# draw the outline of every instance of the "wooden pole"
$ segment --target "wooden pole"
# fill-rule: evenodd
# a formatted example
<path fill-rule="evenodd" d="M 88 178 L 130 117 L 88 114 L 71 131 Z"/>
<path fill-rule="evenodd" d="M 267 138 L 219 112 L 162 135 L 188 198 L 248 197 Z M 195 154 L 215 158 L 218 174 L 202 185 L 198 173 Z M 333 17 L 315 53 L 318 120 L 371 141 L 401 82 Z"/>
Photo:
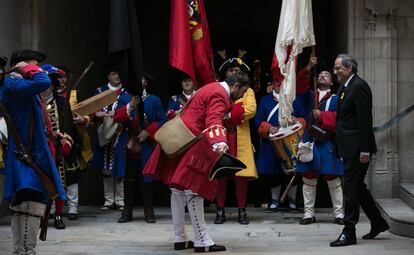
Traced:
<path fill-rule="evenodd" d="M 318 108 L 318 101 L 317 84 L 317 71 L 315 65 L 313 68 L 313 80 L 314 98 L 314 109 L 317 110 Z M 311 57 L 315 57 L 316 55 L 316 51 L 315 46 L 312 46 L 312 50 Z"/>

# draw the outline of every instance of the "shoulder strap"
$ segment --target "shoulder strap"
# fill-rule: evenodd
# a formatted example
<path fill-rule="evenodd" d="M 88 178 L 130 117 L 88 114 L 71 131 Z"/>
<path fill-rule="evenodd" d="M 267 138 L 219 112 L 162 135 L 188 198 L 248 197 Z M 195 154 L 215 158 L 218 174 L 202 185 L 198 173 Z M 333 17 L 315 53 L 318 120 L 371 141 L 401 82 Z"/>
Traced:
<path fill-rule="evenodd" d="M 187 109 L 188 106 L 196 94 L 198 92 L 196 91 L 186 103 L 177 115 L 178 116 L 182 115 L 185 109 Z"/>
<path fill-rule="evenodd" d="M 268 116 L 267 121 L 268 123 L 272 117 L 279 108 L 279 102 L 277 102 L 276 106 L 272 109 Z"/>
<path fill-rule="evenodd" d="M 325 111 L 329 111 L 330 103 L 332 98 L 332 94 L 327 101 L 325 107 Z"/>

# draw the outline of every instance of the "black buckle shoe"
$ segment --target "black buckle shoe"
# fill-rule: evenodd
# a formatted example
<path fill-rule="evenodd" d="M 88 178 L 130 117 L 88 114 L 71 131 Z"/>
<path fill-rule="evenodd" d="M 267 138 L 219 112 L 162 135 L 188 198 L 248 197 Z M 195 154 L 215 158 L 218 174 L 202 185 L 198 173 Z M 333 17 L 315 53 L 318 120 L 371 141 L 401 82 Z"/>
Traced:
<path fill-rule="evenodd" d="M 193 241 L 187 241 L 185 242 L 175 242 L 174 245 L 174 250 L 182 250 L 187 249 L 194 248 L 194 244 Z"/>
<path fill-rule="evenodd" d="M 334 224 L 341 225 L 345 225 L 345 223 L 343 219 L 344 218 L 335 218 L 334 223 Z"/>
<path fill-rule="evenodd" d="M 56 215 L 54 219 L 54 226 L 55 228 L 60 230 L 61 229 L 65 229 L 66 226 L 65 225 L 61 216 L 60 215 Z"/>
<path fill-rule="evenodd" d="M 156 223 L 155 215 L 146 215 L 145 217 L 145 221 L 148 223 Z"/>
<path fill-rule="evenodd" d="M 355 237 L 353 238 L 348 237 L 347 234 L 343 233 L 341 233 L 339 237 L 334 241 L 330 243 L 330 247 L 339 247 L 351 245 L 355 245 L 357 242 Z"/>
<path fill-rule="evenodd" d="M 68 216 L 68 220 L 73 221 L 74 220 L 78 220 L 78 214 L 72 213 L 68 213 L 67 218 Z"/>
<path fill-rule="evenodd" d="M 128 214 L 121 214 L 121 215 L 117 222 L 120 223 L 124 223 L 132 221 L 133 219 L 132 215 Z"/>
<path fill-rule="evenodd" d="M 155 209 L 151 206 L 152 207 L 147 206 L 149 207 L 144 207 L 144 211 L 145 221 L 148 223 L 156 223 L 155 215 L 154 210 Z"/>
<path fill-rule="evenodd" d="M 238 211 L 238 222 L 243 225 L 248 225 L 249 223 L 249 221 L 247 217 L 246 209 L 244 208 L 239 208 Z"/>
<path fill-rule="evenodd" d="M 296 202 L 293 200 L 289 200 L 288 204 L 289 210 L 289 211 L 293 213 L 297 213 L 299 212 L 297 208 Z"/>
<path fill-rule="evenodd" d="M 300 225 L 307 225 L 313 223 L 317 222 L 316 221 L 316 218 L 314 217 L 310 217 L 312 218 L 302 218 L 299 222 Z"/>
<path fill-rule="evenodd" d="M 278 211 L 279 207 L 279 205 L 278 201 L 277 201 L 273 199 L 272 199 L 270 203 L 268 203 L 268 205 L 266 209 L 266 210 L 271 211 Z"/>
<path fill-rule="evenodd" d="M 363 236 L 362 238 L 366 240 L 374 239 L 379 234 L 389 229 L 389 227 L 388 223 L 384 222 L 386 223 L 382 225 L 383 226 L 373 229 L 371 229 L 369 233 Z"/>
<path fill-rule="evenodd" d="M 194 247 L 194 251 L 195 253 L 208 252 L 215 252 L 226 251 L 226 250 L 225 246 L 217 245 L 215 244 L 210 246 L 204 247 Z"/>
<path fill-rule="evenodd" d="M 223 207 L 219 207 L 217 208 L 216 217 L 214 223 L 215 224 L 222 224 L 226 221 L 225 212 Z"/>

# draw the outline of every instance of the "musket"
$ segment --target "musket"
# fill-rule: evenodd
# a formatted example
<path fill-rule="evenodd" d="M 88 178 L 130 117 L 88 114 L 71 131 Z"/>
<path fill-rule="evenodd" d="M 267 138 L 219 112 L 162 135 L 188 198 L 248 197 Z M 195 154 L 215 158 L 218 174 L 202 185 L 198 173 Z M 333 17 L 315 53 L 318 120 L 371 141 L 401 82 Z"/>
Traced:
<path fill-rule="evenodd" d="M 88 65 L 84 70 L 74 85 L 67 89 L 67 93 L 69 93 L 66 95 L 65 102 L 60 112 L 59 113 L 59 119 L 60 117 L 59 124 L 59 128 L 61 132 L 63 132 L 65 120 L 66 119 L 65 117 L 66 109 L 70 108 L 70 94 L 72 90 L 76 90 L 77 87 L 83 79 L 93 65 L 95 63 L 92 61 L 90 61 Z"/>
<path fill-rule="evenodd" d="M 286 187 L 283 194 L 282 193 L 282 197 L 280 199 L 280 203 L 284 203 L 285 200 L 289 191 L 293 184 L 296 177 L 296 175 L 294 174 L 289 183 Z"/>
<path fill-rule="evenodd" d="M 17 156 L 17 158 L 33 169 L 39 178 L 48 195 L 50 199 L 55 199 L 59 194 L 52 179 L 43 171 L 34 159 L 31 153 L 28 148 L 26 148 L 7 111 L 2 103 L 0 103 L 0 112 L 6 122 L 7 126 L 10 131 L 10 133 L 16 143 L 18 150 L 14 152 Z"/>

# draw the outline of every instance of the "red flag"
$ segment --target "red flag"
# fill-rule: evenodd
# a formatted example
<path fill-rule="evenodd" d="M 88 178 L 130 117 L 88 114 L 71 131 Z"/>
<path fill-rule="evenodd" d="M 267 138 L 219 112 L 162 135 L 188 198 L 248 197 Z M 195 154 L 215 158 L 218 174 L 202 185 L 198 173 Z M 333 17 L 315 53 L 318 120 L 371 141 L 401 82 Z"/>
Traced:
<path fill-rule="evenodd" d="M 212 63 L 213 54 L 205 11 L 204 0 L 171 0 L 170 30 L 169 59 L 169 64 L 178 69 L 186 73 L 192 77 L 198 88 L 199 87 L 214 81 L 214 75 L 211 63 Z"/>

